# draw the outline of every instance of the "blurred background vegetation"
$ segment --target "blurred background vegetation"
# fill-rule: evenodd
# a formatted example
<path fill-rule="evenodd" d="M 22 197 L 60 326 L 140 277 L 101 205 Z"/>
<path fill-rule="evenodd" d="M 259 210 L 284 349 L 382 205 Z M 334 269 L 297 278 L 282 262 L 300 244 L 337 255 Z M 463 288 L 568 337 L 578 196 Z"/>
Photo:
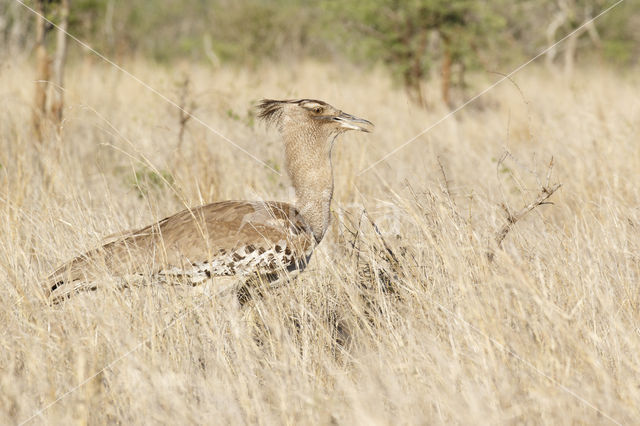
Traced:
<path fill-rule="evenodd" d="M 362 67 L 383 66 L 403 85 L 412 99 L 423 105 L 421 82 L 434 77 L 440 77 L 443 102 L 449 103 L 451 87 L 464 89 L 468 72 L 476 70 L 493 71 L 520 63 L 561 38 L 616 1 L 610 0 L 455 0 L 327 0 L 311 2 L 300 0 L 152 0 L 131 2 L 110 0 L 71 0 L 68 31 L 118 63 L 140 55 L 160 63 L 172 63 L 177 60 L 197 61 L 216 67 L 228 65 L 258 68 L 268 61 L 294 61 L 304 59 L 355 63 Z M 640 57 L 640 2 L 628 0 L 546 56 L 546 64 L 570 74 L 575 63 L 607 63 L 617 67 L 636 65 Z M 34 49 L 34 16 L 16 0 L 0 0 L 0 55 L 5 58 L 20 54 L 31 54 Z M 55 23 L 61 18 L 57 1 L 44 1 L 45 14 Z M 88 53 L 75 43 L 69 42 L 70 61 Z M 34 7 L 36 0 L 25 0 L 27 5 Z M 46 43 L 55 43 L 55 36 L 49 36 Z"/>

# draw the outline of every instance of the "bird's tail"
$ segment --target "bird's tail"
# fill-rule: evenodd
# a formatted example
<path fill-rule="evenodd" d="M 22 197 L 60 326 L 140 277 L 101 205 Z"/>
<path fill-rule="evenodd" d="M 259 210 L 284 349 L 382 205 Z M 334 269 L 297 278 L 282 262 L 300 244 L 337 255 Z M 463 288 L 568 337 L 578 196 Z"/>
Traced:
<path fill-rule="evenodd" d="M 83 291 L 96 290 L 96 284 L 97 272 L 101 269 L 99 259 L 96 255 L 98 250 L 88 252 L 73 259 L 60 266 L 41 283 L 46 299 L 53 303 L 57 303 L 67 298 L 76 293 Z"/>
<path fill-rule="evenodd" d="M 65 263 L 58 268 L 41 283 L 46 298 L 52 303 L 57 303 L 79 292 L 95 290 L 99 282 L 109 276 L 118 278 L 120 280 L 133 275 L 140 275 L 140 265 L 146 263 L 140 261 L 145 251 L 138 243 L 136 236 L 131 236 L 119 240 L 110 242 L 98 248 L 83 254 Z"/>

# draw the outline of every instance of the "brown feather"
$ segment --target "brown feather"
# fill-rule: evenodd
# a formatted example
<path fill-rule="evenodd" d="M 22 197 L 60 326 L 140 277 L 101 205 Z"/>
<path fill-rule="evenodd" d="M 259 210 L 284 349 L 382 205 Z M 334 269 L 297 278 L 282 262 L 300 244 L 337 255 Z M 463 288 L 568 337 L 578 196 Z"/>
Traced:
<path fill-rule="evenodd" d="M 67 293 L 62 288 L 64 283 L 79 281 L 90 283 L 105 273 L 121 277 L 142 274 L 189 275 L 200 269 L 209 276 L 240 275 L 255 273 L 269 274 L 288 269 L 304 269 L 315 244 L 312 233 L 295 208 L 290 204 L 279 202 L 223 201 L 183 211 L 144 228 L 126 233 L 120 239 L 113 241 L 74 259 L 57 269 L 46 281 L 47 291 Z M 254 251 L 256 259 L 251 265 L 241 261 Z M 275 258 L 279 251 L 283 254 L 278 263 Z M 218 265 L 217 269 L 213 268 L 207 272 L 208 265 Z M 266 254 L 263 259 L 256 258 L 257 254 Z M 271 260 L 268 255 L 271 250 L 275 257 Z"/>
<path fill-rule="evenodd" d="M 227 201 L 214 203 L 180 212 L 145 228 L 113 236 L 100 247 L 77 257 L 59 268 L 45 280 L 45 291 L 54 301 L 78 290 L 95 288 L 95 281 L 106 274 L 128 282 L 130 277 L 136 278 L 147 274 L 161 280 L 171 276 L 183 276 L 195 284 L 213 276 L 237 276 L 241 278 L 257 274 L 268 276 L 270 280 L 279 279 L 284 271 L 294 272 L 304 269 L 315 247 L 322 239 L 329 225 L 333 183 L 331 152 L 336 136 L 348 130 L 370 131 L 371 123 L 345 113 L 322 101 L 309 99 L 289 100 L 263 99 L 258 106 L 258 117 L 277 126 L 283 138 L 287 172 L 296 191 L 296 206 L 280 202 Z"/>

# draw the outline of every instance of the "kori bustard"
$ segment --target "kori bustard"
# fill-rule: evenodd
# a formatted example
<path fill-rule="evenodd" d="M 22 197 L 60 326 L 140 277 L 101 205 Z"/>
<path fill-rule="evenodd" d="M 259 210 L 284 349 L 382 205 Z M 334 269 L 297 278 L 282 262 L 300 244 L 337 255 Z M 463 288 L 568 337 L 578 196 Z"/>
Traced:
<path fill-rule="evenodd" d="M 45 291 L 50 301 L 58 301 L 80 290 L 95 289 L 97 276 L 106 273 L 124 280 L 150 273 L 154 280 L 165 280 L 171 277 L 179 277 L 195 285 L 211 277 L 233 277 L 237 282 L 259 276 L 268 281 L 281 279 L 284 274 L 301 271 L 305 268 L 315 247 L 322 240 L 330 221 L 330 207 L 334 189 L 331 153 L 336 137 L 349 130 L 370 132 L 373 126 L 371 122 L 345 113 L 322 101 L 309 99 L 291 100 L 276 100 L 264 99 L 258 106 L 258 117 L 277 127 L 284 142 L 285 166 L 295 191 L 296 200 L 294 205 L 275 201 L 221 201 L 185 210 L 144 228 L 123 233 L 119 238 L 73 259 L 60 267 L 46 279 Z"/>

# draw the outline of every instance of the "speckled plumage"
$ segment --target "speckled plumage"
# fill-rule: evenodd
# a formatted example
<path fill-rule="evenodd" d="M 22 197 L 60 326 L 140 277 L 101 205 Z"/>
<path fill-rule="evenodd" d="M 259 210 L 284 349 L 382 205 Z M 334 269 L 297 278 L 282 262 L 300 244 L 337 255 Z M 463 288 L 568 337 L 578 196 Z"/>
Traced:
<path fill-rule="evenodd" d="M 321 241 L 329 223 L 330 204 L 333 192 L 333 178 L 331 162 L 331 149 L 336 136 L 349 129 L 368 131 L 372 123 L 344 113 L 321 101 L 303 99 L 287 101 L 264 100 L 259 106 L 259 117 L 276 124 L 284 140 L 286 167 L 297 195 L 296 206 L 281 202 L 223 201 L 185 210 L 142 229 L 123 233 L 117 238 L 66 263 L 49 276 L 45 282 L 45 291 L 54 301 L 79 290 L 94 288 L 96 280 L 106 272 L 121 279 L 148 274 L 162 281 L 170 277 L 179 277 L 196 284 L 212 277 L 234 276 L 241 280 L 257 274 L 273 279 L 285 272 L 301 271 L 306 267 L 315 246 Z"/>

